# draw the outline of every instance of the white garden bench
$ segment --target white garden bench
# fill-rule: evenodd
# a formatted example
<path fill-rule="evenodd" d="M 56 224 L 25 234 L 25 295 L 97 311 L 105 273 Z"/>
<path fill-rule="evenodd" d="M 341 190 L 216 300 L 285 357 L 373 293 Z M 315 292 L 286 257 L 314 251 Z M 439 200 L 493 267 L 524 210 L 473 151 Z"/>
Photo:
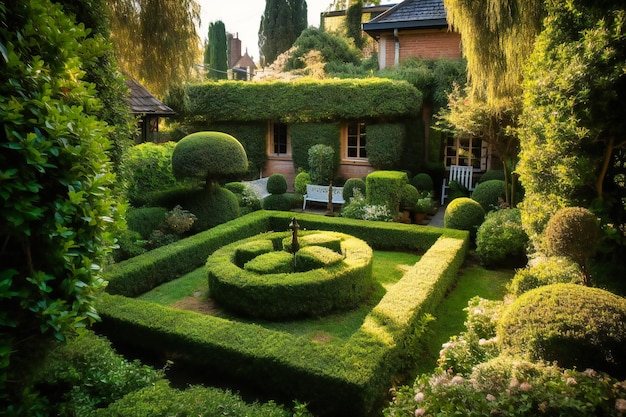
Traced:
<path fill-rule="evenodd" d="M 329 198 L 329 186 L 320 185 L 316 185 L 306 184 L 307 192 L 304 196 L 303 206 L 303 210 L 305 210 L 308 201 L 324 203 L 328 204 Z M 343 187 L 336 187 L 332 186 L 332 204 L 344 204 L 345 202 L 343 198 Z"/>
<path fill-rule="evenodd" d="M 446 191 L 449 187 L 449 183 L 452 181 L 455 181 L 464 186 L 470 192 L 474 190 L 473 183 L 473 166 L 465 166 L 451 165 L 450 169 L 448 181 L 447 185 L 445 177 L 442 185 L 441 198 L 441 205 L 443 206 L 447 195 Z"/>

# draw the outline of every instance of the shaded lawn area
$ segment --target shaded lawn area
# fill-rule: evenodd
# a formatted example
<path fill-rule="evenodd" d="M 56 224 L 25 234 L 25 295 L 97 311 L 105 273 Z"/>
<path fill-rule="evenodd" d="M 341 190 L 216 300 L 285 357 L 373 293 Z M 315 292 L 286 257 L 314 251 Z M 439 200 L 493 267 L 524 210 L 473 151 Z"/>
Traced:
<path fill-rule="evenodd" d="M 285 332 L 296 336 L 307 337 L 317 342 L 324 343 L 335 341 L 344 341 L 360 328 L 365 318 L 372 308 L 377 305 L 388 289 L 396 283 L 403 275 L 405 271 L 419 260 L 420 256 L 413 253 L 386 251 L 374 251 L 373 264 L 373 275 L 376 285 L 369 299 L 358 308 L 347 312 L 338 313 L 318 318 L 281 322 L 253 321 L 257 324 L 272 330 Z M 137 298 L 155 303 L 217 316 L 227 319 L 245 322 L 250 322 L 222 310 L 206 297 L 208 286 L 206 273 L 204 268 L 199 268 L 180 278 L 161 285 Z"/>

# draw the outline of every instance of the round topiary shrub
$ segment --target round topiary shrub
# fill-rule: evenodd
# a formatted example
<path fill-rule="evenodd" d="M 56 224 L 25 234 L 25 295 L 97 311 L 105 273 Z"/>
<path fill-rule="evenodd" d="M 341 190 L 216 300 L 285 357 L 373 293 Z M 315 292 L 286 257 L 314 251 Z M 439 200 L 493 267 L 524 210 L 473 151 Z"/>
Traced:
<path fill-rule="evenodd" d="M 448 200 L 450 202 L 458 198 L 465 197 L 469 197 L 470 193 L 468 189 L 457 181 L 452 181 L 449 183 Z"/>
<path fill-rule="evenodd" d="M 268 179 L 267 184 L 267 191 L 271 194 L 276 195 L 283 194 L 287 192 L 287 183 L 286 179 L 284 175 L 279 173 L 276 173 L 271 175 Z"/>
<path fill-rule="evenodd" d="M 587 273 L 586 269 L 588 258 L 594 254 L 599 234 L 599 228 L 598 221 L 595 215 L 587 209 L 580 207 L 569 207 L 558 210 L 548 222 L 544 233 L 544 237 L 547 251 L 550 255 L 559 256 L 568 256 L 580 265 L 584 273 Z"/>
<path fill-rule="evenodd" d="M 492 211 L 498 209 L 501 205 L 503 201 L 506 201 L 506 185 L 504 181 L 500 180 L 489 180 L 478 184 L 472 194 L 471 198 L 480 203 L 480 204 L 486 212 Z"/>
<path fill-rule="evenodd" d="M 490 169 L 485 172 L 480 178 L 479 183 L 485 182 L 491 180 L 498 180 L 505 181 L 505 177 L 504 170 L 500 169 Z"/>
<path fill-rule="evenodd" d="M 579 265 L 568 257 L 547 257 L 540 260 L 532 265 L 517 271 L 512 280 L 509 286 L 509 292 L 517 296 L 535 288 L 546 285 L 561 283 L 584 284 L 584 275 Z"/>
<path fill-rule="evenodd" d="M 522 227 L 521 218 L 521 214 L 519 209 L 504 209 L 491 212 L 487 214 L 484 221 L 478 229 L 476 237 L 477 253 L 482 264 L 486 266 L 499 266 L 520 267 L 526 264 L 527 260 L 526 255 L 526 248 L 529 239 L 526 233 Z"/>
<path fill-rule="evenodd" d="M 211 132 L 198 132 L 188 135 L 178 142 L 172 154 L 172 172 L 177 179 L 188 178 L 194 178 L 206 181 L 208 187 L 217 180 L 247 173 L 248 167 L 248 162 L 245 150 L 239 141 L 232 136 L 225 133 L 209 131 Z"/>
<path fill-rule="evenodd" d="M 417 201 L 420 197 L 418 190 L 413 185 L 409 184 L 405 184 L 402 189 L 400 195 L 400 209 L 411 210 L 415 209 Z"/>
<path fill-rule="evenodd" d="M 358 189 L 361 196 L 366 196 L 366 182 L 359 178 L 350 178 L 345 182 L 342 193 L 343 198 L 346 203 L 349 203 L 354 196 L 354 190 Z"/>
<path fill-rule="evenodd" d="M 277 232 L 251 237 L 220 248 L 209 257 L 206 265 L 208 277 L 210 296 L 223 307 L 238 314 L 269 319 L 290 319 L 302 316 L 317 316 L 355 307 L 367 297 L 372 287 L 372 249 L 363 241 L 352 236 L 335 232 L 305 231 L 300 234 L 300 249 L 293 255 L 291 251 L 291 232 Z"/>
<path fill-rule="evenodd" d="M 469 231 L 472 238 L 476 235 L 476 231 L 483 221 L 485 216 L 485 212 L 479 203 L 472 199 L 467 197 L 459 197 L 450 202 L 446 208 L 444 215 L 444 227 L 449 228 Z"/>
<path fill-rule="evenodd" d="M 563 368 L 592 369 L 606 372 L 618 378 L 626 378 L 626 350 L 624 346 L 626 339 L 626 299 L 605 290 L 572 284 L 554 284 L 534 289 L 520 296 L 505 312 L 498 326 L 497 334 L 503 349 L 508 352 L 520 355 L 531 360 L 543 360 L 557 363 Z"/>
<path fill-rule="evenodd" d="M 430 175 L 425 173 L 419 173 L 412 178 L 411 183 L 420 193 L 425 193 L 429 192 L 432 193 L 434 189 L 434 183 Z"/>
<path fill-rule="evenodd" d="M 303 195 L 307 194 L 307 190 L 306 185 L 308 184 L 312 184 L 312 181 L 310 176 L 306 171 L 302 171 L 296 175 L 294 182 L 294 187 L 296 192 L 302 195 Z"/>
<path fill-rule="evenodd" d="M 235 194 L 223 187 L 215 186 L 208 190 L 198 190 L 188 196 L 189 200 L 183 205 L 192 213 L 197 217 L 192 227 L 192 231 L 195 233 L 206 230 L 239 217 L 239 201 Z"/>
<path fill-rule="evenodd" d="M 288 211 L 292 209 L 293 203 L 293 199 L 289 197 L 289 195 L 285 193 L 281 194 L 271 194 L 267 196 L 261 200 L 261 205 L 262 209 L 267 210 Z"/>

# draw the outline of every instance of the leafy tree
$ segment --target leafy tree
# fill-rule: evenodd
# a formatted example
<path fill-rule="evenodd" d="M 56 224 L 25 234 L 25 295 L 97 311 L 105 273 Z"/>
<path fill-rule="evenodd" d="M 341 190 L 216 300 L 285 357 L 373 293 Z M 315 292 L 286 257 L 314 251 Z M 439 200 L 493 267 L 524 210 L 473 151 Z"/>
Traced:
<path fill-rule="evenodd" d="M 303 31 L 293 44 L 296 49 L 292 53 L 287 62 L 285 69 L 290 70 L 304 68 L 306 64 L 304 59 L 309 52 L 319 50 L 323 63 L 349 63 L 358 64 L 360 60 L 358 52 L 342 37 L 311 27 Z"/>
<path fill-rule="evenodd" d="M 196 25 L 200 18 L 200 8 L 196 0 L 107 0 L 112 21 L 112 39 L 118 59 L 123 70 L 142 82 L 150 91 L 159 96 L 163 96 L 170 87 L 179 85 L 190 76 L 193 65 L 198 54 L 198 36 L 196 32 Z"/>
<path fill-rule="evenodd" d="M 363 37 L 361 25 L 362 21 L 363 7 L 363 1 L 359 0 L 349 6 L 346 12 L 346 30 L 347 36 L 353 40 L 355 45 L 358 49 L 362 49 L 364 45 L 365 41 Z"/>
<path fill-rule="evenodd" d="M 288 50 L 301 33 L 307 26 L 307 5 L 305 0 L 266 0 L 266 5 L 264 13 L 261 19 L 259 34 L 259 46 L 263 61 L 267 64 L 271 64 L 282 53 Z"/>
<path fill-rule="evenodd" d="M 227 59 L 227 43 L 225 27 L 223 22 L 218 20 L 219 21 L 210 23 L 208 31 L 208 43 L 206 47 L 205 58 L 205 64 L 208 66 L 207 71 L 207 77 L 211 79 L 226 79 L 227 77 L 228 64 Z"/>
<path fill-rule="evenodd" d="M 580 0 L 563 3 L 546 1 L 547 16 L 544 30 L 539 37 L 529 63 L 524 85 L 525 95 L 520 134 L 522 139 L 519 172 L 527 194 L 522 209 L 523 220 L 532 238 L 540 235 L 552 214 L 561 208 L 575 206 L 589 207 L 594 199 L 608 217 L 605 221 L 619 235 L 619 229 L 624 210 L 623 202 L 624 188 L 616 186 L 613 178 L 607 175 L 608 170 L 614 163 L 616 156 L 626 145 L 623 133 L 626 129 L 626 120 L 623 113 L 626 103 L 626 30 L 626 10 L 623 4 L 604 2 L 589 4 Z M 610 204 L 615 201 L 614 211 L 609 212 Z"/>
<path fill-rule="evenodd" d="M 107 153 L 109 128 L 96 117 L 102 106 L 91 83 L 85 82 L 82 57 L 89 57 L 95 51 L 106 50 L 107 46 L 101 36 L 88 37 L 89 31 L 66 16 L 59 5 L 46 0 L 0 4 L 0 70 L 4 77 L 0 85 L 0 178 L 0 197 L 4 203 L 0 207 L 0 339 L 0 406 L 8 415 L 29 413 L 27 392 L 30 375 L 53 340 L 64 340 L 78 327 L 84 327 L 98 318 L 93 304 L 104 283 L 98 272 L 111 242 L 106 231 L 113 220 L 115 203 L 109 191 L 114 179 Z"/>

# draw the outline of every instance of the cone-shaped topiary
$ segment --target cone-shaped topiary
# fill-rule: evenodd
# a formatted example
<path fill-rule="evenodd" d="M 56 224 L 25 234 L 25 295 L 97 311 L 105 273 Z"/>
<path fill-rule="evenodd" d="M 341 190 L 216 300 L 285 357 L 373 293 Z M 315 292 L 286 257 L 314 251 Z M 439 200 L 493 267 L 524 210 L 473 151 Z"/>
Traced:
<path fill-rule="evenodd" d="M 504 181 L 495 179 L 479 183 L 473 192 L 471 198 L 478 202 L 486 212 L 492 211 L 500 207 L 502 202 L 506 201 L 506 185 Z"/>
<path fill-rule="evenodd" d="M 553 284 L 531 290 L 519 297 L 504 313 L 497 328 L 497 335 L 504 351 L 508 353 L 517 354 L 532 360 L 556 361 L 561 367 L 604 371 L 620 379 L 626 377 L 626 350 L 623 345 L 626 340 L 626 299 L 605 290 L 573 284 Z"/>
<path fill-rule="evenodd" d="M 266 188 L 269 193 L 275 195 L 279 194 L 283 194 L 287 192 L 287 187 L 288 187 L 286 179 L 284 175 L 279 173 L 276 173 L 271 175 L 268 179 Z"/>
<path fill-rule="evenodd" d="M 479 203 L 467 197 L 459 197 L 449 203 L 444 214 L 444 227 L 449 228 L 470 231 L 470 236 L 474 237 L 478 228 L 482 223 L 485 216 L 485 212 Z"/>
<path fill-rule="evenodd" d="M 569 257 L 579 264 L 587 278 L 587 262 L 589 257 L 594 254 L 599 234 L 599 225 L 596 217 L 590 210 L 580 207 L 568 207 L 560 210 L 555 213 L 549 221 L 546 227 L 544 236 L 547 249 L 550 255 L 559 256 L 565 256 Z"/>
<path fill-rule="evenodd" d="M 219 179 L 244 174 L 248 169 L 248 162 L 245 150 L 239 141 L 232 136 L 225 133 L 209 131 L 211 132 L 196 132 L 185 137 L 177 143 L 172 155 L 172 172 L 177 179 L 188 178 L 194 178 L 205 180 L 208 188 Z"/>
<path fill-rule="evenodd" d="M 429 192 L 433 193 L 434 187 L 434 183 L 430 175 L 425 173 L 420 173 L 416 175 L 411 179 L 411 183 L 420 193 Z"/>
<path fill-rule="evenodd" d="M 364 197 L 366 194 L 366 185 L 365 181 L 360 178 L 350 178 L 345 182 L 342 193 L 343 198 L 346 203 L 350 203 L 350 199 L 354 197 L 354 190 L 358 188 L 360 195 Z"/>

